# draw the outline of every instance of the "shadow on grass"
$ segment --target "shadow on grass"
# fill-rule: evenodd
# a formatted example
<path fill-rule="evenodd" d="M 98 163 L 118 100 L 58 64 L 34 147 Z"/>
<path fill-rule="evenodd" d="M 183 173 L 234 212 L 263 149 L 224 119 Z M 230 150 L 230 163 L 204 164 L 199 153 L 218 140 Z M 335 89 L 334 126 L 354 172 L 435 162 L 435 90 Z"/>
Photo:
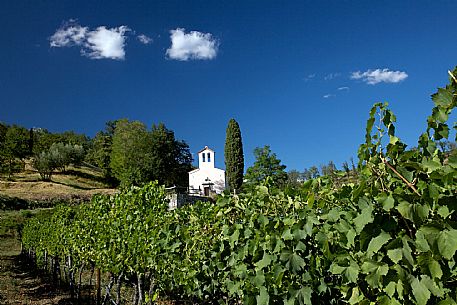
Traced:
<path fill-rule="evenodd" d="M 75 189 L 84 190 L 91 190 L 96 189 L 98 188 L 92 187 L 84 187 L 76 184 L 65 182 L 56 181 L 51 179 L 49 182 L 51 182 L 55 184 L 67 186 L 71 187 Z"/>
<path fill-rule="evenodd" d="M 109 182 L 102 176 L 100 176 L 85 172 L 75 170 L 71 169 L 69 169 L 64 172 L 57 172 L 52 175 L 71 175 L 86 179 L 94 181 L 101 183 L 107 184 Z"/>

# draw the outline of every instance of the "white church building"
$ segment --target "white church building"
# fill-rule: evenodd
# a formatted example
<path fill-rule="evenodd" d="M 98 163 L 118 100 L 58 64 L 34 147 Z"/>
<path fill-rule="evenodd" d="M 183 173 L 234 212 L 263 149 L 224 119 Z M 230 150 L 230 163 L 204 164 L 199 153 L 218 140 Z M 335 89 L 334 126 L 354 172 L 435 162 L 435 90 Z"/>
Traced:
<path fill-rule="evenodd" d="M 208 196 L 213 193 L 221 194 L 226 188 L 225 170 L 220 169 L 215 167 L 215 152 L 206 146 L 206 147 L 198 152 L 198 168 L 189 172 L 189 194 L 196 195 L 204 196 Z"/>

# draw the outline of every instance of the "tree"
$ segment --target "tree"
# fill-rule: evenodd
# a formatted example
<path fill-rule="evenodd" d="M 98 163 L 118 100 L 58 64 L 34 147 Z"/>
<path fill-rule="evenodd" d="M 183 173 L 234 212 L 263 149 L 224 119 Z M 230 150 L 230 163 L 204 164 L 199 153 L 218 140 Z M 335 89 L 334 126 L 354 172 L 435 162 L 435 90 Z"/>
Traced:
<path fill-rule="evenodd" d="M 52 144 L 49 149 L 36 154 L 33 159 L 32 165 L 39 173 L 43 181 L 44 180 L 51 180 L 52 175 L 54 170 L 58 169 L 63 172 L 65 172 L 66 167 L 71 164 L 76 165 L 80 164 L 84 157 L 84 150 L 81 145 L 65 144 L 60 142 Z"/>
<path fill-rule="evenodd" d="M 294 187 L 298 187 L 304 181 L 302 180 L 304 175 L 298 171 L 296 170 L 292 170 L 288 172 L 287 173 L 287 185 Z"/>
<path fill-rule="evenodd" d="M 189 147 L 185 142 L 176 139 L 173 131 L 166 128 L 165 124 L 161 123 L 160 124 L 152 126 L 151 137 L 152 144 L 150 150 L 152 158 L 150 173 L 150 180 L 157 180 L 158 182 L 167 186 L 171 186 L 188 187 L 188 173 L 191 169 L 192 158 Z"/>
<path fill-rule="evenodd" d="M 320 175 L 318 168 L 316 166 L 312 166 L 309 170 L 311 177 L 312 178 L 318 178 Z"/>
<path fill-rule="evenodd" d="M 37 170 L 40 175 L 42 180 L 47 181 L 51 180 L 52 175 L 55 168 L 55 163 L 50 153 L 45 151 L 43 151 L 34 157 L 32 162 L 32 166 Z"/>
<path fill-rule="evenodd" d="M 350 168 L 348 162 L 346 161 L 344 161 L 342 165 L 344 170 L 346 173 L 347 175 L 350 171 Z"/>
<path fill-rule="evenodd" d="M 117 121 L 113 137 L 112 149 L 110 159 L 110 165 L 113 175 L 121 182 L 121 186 L 141 185 L 150 180 L 151 158 L 151 150 L 152 144 L 151 137 L 144 124 L 138 121 L 129 121 L 125 119 Z"/>
<path fill-rule="evenodd" d="M 273 184 L 279 187 L 283 186 L 287 180 L 287 174 L 285 171 L 286 166 L 281 164 L 281 161 L 277 158 L 275 153 L 272 153 L 269 146 L 265 146 L 262 148 L 258 147 L 254 149 L 254 153 L 256 160 L 253 166 L 249 167 L 245 176 L 245 179 L 251 184 L 257 184 L 263 181 L 267 178 L 270 177 L 273 182 Z"/>
<path fill-rule="evenodd" d="M 33 147 L 32 149 L 34 154 L 37 155 L 41 153 L 41 152 L 48 151 L 53 144 L 56 143 L 62 142 L 62 141 L 61 137 L 57 134 L 51 133 L 47 130 L 42 128 L 34 128 L 32 129 L 33 133 Z"/>
<path fill-rule="evenodd" d="M 29 134 L 28 130 L 22 127 L 15 125 L 8 127 L 4 135 L 4 139 L 0 146 L 1 170 L 7 173 L 9 178 L 11 177 L 12 173 L 17 172 L 24 168 L 24 164 L 23 159 L 29 156 Z"/>
<path fill-rule="evenodd" d="M 63 172 L 65 172 L 66 166 L 67 166 L 71 163 L 70 156 L 70 147 L 64 144 L 65 143 L 58 142 L 60 143 L 53 143 L 47 152 L 54 165 L 54 168 L 58 169 Z"/>
<path fill-rule="evenodd" d="M 337 169 L 333 161 L 331 161 L 326 165 L 321 165 L 321 172 L 323 176 L 329 176 L 333 175 L 333 173 L 337 171 Z"/>
<path fill-rule="evenodd" d="M 88 152 L 86 156 L 86 161 L 98 167 L 103 170 L 103 175 L 108 182 L 116 186 L 117 182 L 112 173 L 110 165 L 112 146 L 113 138 L 116 122 L 117 121 L 108 121 L 105 125 L 105 131 L 99 131 L 93 139 Z"/>
<path fill-rule="evenodd" d="M 308 180 L 312 179 L 312 174 L 310 170 L 306 168 L 305 168 L 302 174 L 303 178 L 303 179 Z"/>
<path fill-rule="evenodd" d="M 234 119 L 230 119 L 226 131 L 226 137 L 224 153 L 225 160 L 226 174 L 229 189 L 235 191 L 240 189 L 243 182 L 244 164 L 244 156 L 243 152 L 242 139 L 240 130 L 239 125 Z"/>
<path fill-rule="evenodd" d="M 137 185 L 142 185 L 149 181 L 156 180 L 161 184 L 168 186 L 177 186 L 188 187 L 188 172 L 191 168 L 192 158 L 188 145 L 183 141 L 176 140 L 173 131 L 166 128 L 164 124 L 153 125 L 151 132 L 147 131 L 146 126 L 142 123 L 138 121 L 129 122 L 127 119 L 117 121 L 112 140 L 110 159 L 110 166 L 114 177 L 120 181 L 122 186 Z"/>

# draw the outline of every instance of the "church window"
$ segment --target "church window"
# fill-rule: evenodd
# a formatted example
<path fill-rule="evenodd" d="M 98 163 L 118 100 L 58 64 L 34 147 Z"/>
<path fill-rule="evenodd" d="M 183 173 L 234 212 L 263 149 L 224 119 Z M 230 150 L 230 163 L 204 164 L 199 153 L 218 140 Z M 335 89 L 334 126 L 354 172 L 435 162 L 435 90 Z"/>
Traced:
<path fill-rule="evenodd" d="M 207 153 L 207 158 L 208 162 L 211 162 L 210 153 Z"/>
<path fill-rule="evenodd" d="M 203 152 L 202 157 L 202 162 L 205 162 L 205 155 Z"/>

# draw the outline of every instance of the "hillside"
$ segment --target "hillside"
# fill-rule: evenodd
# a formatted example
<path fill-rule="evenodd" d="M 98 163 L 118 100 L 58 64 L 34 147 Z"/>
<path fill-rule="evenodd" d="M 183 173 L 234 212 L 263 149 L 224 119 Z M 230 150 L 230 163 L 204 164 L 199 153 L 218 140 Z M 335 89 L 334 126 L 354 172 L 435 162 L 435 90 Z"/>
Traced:
<path fill-rule="evenodd" d="M 17 203 L 42 206 L 46 203 L 58 202 L 62 200 L 79 201 L 89 200 L 95 194 L 111 194 L 116 191 L 105 183 L 101 173 L 95 169 L 87 166 L 73 167 L 69 167 L 64 173 L 56 172 L 52 177 L 51 181 L 42 181 L 38 173 L 27 163 L 24 171 L 16 174 L 10 179 L 4 177 L 0 177 L 0 208 Z"/>

